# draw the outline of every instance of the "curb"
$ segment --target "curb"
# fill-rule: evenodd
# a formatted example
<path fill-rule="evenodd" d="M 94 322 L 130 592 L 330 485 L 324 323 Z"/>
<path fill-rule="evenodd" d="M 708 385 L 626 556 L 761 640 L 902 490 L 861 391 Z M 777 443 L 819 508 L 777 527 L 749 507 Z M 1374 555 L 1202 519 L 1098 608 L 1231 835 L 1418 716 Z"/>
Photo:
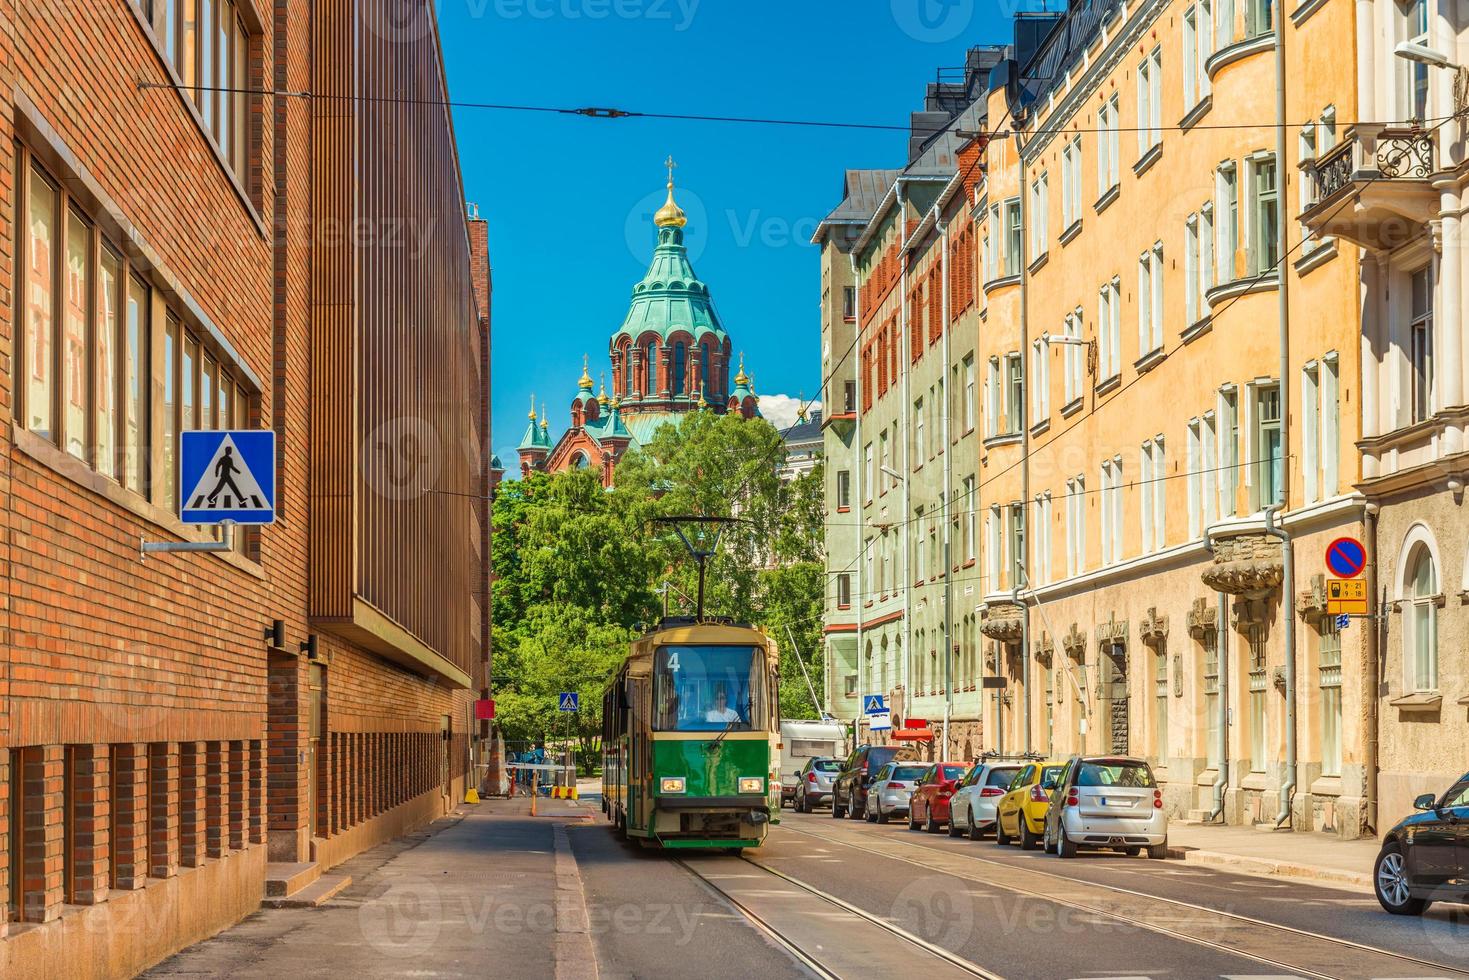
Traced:
<path fill-rule="evenodd" d="M 1261 858 L 1247 857 L 1230 853 L 1182 847 L 1169 847 L 1168 857 L 1188 863 L 1219 868 L 1245 874 L 1288 878 L 1371 890 L 1374 885 L 1370 872 L 1358 872 Z"/>

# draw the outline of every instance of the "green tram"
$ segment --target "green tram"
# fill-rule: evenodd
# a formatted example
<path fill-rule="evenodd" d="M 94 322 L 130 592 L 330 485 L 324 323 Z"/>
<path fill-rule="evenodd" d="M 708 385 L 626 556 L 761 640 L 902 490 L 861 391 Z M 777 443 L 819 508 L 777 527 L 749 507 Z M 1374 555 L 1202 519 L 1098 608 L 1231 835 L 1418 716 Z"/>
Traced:
<path fill-rule="evenodd" d="M 630 653 L 605 691 L 603 707 L 603 809 L 620 834 L 650 847 L 737 849 L 758 846 L 779 814 L 778 650 L 775 642 L 758 629 L 725 621 L 666 618 L 653 630 L 632 643 Z"/>

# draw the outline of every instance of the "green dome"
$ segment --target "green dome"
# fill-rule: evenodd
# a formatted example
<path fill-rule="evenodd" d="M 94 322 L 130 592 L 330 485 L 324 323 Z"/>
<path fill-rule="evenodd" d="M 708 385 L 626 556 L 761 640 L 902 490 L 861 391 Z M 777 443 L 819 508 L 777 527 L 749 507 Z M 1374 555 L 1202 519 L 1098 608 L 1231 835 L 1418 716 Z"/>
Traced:
<path fill-rule="evenodd" d="M 648 272 L 634 288 L 630 308 L 622 326 L 612 338 L 613 347 L 624 336 L 636 340 L 648 332 L 656 333 L 663 343 L 674 333 L 683 329 L 692 335 L 696 343 L 711 333 L 721 346 L 727 336 L 712 301 L 707 285 L 698 279 L 688 257 L 682 228 L 670 226 L 658 228 L 659 239 Z"/>

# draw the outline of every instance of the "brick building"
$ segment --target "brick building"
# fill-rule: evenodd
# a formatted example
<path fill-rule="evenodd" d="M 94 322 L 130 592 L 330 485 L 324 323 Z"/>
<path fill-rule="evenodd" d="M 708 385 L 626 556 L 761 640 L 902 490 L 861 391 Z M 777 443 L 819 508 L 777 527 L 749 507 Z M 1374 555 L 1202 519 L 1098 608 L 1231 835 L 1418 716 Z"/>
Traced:
<path fill-rule="evenodd" d="M 0 123 L 13 150 L 0 164 L 0 406 L 12 422 L 0 432 L 0 565 L 5 627 L 0 651 L 0 976 L 127 976 L 248 914 L 266 894 L 301 887 L 351 854 L 442 814 L 464 791 L 473 691 L 483 686 L 488 620 L 483 606 L 490 460 L 481 450 L 488 427 L 488 260 L 484 223 L 467 220 L 450 116 L 436 25 L 426 7 L 402 20 L 372 0 L 94 0 L 30 0 L 11 9 L 0 33 Z M 270 427 L 277 435 L 278 523 L 234 535 L 225 552 L 140 555 L 140 541 L 210 542 L 217 532 L 185 527 L 175 518 L 179 431 L 215 427 Z"/>

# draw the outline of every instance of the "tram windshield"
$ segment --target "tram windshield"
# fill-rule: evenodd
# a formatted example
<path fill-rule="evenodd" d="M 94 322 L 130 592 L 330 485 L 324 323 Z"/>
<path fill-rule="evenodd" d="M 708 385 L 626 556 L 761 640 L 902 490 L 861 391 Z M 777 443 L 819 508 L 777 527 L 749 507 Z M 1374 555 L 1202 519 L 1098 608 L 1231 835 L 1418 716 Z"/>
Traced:
<path fill-rule="evenodd" d="M 655 729 L 665 731 L 739 731 L 762 730 L 766 727 L 765 712 L 764 659 L 760 650 L 749 647 L 721 646 L 666 646 L 658 649 L 655 662 Z"/>

